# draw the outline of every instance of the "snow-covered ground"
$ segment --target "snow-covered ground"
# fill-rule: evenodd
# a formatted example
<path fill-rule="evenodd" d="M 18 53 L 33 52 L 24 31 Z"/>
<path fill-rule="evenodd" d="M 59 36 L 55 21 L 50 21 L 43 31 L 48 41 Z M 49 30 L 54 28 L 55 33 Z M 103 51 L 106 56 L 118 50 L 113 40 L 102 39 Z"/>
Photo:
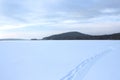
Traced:
<path fill-rule="evenodd" d="M 6 41 L 0 42 L 0 80 L 61 80 L 65 76 L 71 72 L 69 71 L 76 69 L 76 68 L 80 63 L 90 59 L 98 54 L 104 53 L 108 53 L 109 54 L 105 55 L 98 60 L 93 64 L 90 66 L 89 64 L 92 62 L 88 62 L 85 64 L 89 65 L 86 67 L 82 66 L 84 67 L 84 69 L 80 68 L 78 69 L 84 73 L 84 70 L 87 70 L 89 66 L 90 67 L 90 68 L 86 73 L 82 79 L 85 80 L 120 80 L 120 75 L 119 77 L 120 71 L 120 41 L 95 41 L 96 40 L 88 41 L 83 40 L 85 41 L 80 40 L 82 41 Z M 74 76 L 74 78 L 68 80 L 79 80 L 79 72 L 76 72 L 78 78 Z M 103 52 L 106 51 L 107 49 L 107 52 Z M 96 60 L 95 58 L 94 62 Z"/>

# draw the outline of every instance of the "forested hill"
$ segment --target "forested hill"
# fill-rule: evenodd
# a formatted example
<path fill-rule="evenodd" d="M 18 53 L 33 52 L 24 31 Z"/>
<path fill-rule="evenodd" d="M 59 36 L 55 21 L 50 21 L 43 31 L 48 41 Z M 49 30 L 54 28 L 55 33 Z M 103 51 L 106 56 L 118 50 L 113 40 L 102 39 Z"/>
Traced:
<path fill-rule="evenodd" d="M 107 35 L 94 35 L 96 36 L 92 35 L 85 34 L 78 32 L 65 32 L 67 33 L 58 34 L 46 37 L 45 37 L 41 40 L 120 40 L 120 33 L 118 33 Z"/>

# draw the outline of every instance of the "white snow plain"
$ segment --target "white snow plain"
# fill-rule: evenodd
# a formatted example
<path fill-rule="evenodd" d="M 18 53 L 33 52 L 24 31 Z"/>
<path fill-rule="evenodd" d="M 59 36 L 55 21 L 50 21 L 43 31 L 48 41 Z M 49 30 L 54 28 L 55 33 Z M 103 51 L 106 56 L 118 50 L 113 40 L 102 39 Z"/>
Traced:
<path fill-rule="evenodd" d="M 88 80 L 120 80 L 120 75 L 119 77 L 120 71 L 120 41 L 105 40 L 87 40 L 81 40 L 79 41 L 1 41 L 0 44 L 0 80 L 63 80 Z M 79 68 L 75 74 L 74 78 L 68 79 L 63 79 L 64 77 L 65 76 L 70 73 L 71 70 L 75 70 L 78 65 L 87 60 L 91 60 L 91 62 L 89 61 L 85 64 L 87 64 L 87 67 L 82 66 L 85 69 Z M 93 58 L 98 54 L 104 53 L 107 49 L 109 54 L 108 54 L 102 57 L 100 58 L 102 59 L 97 60 L 98 56 L 97 58 Z M 84 72 L 86 74 L 83 76 Z M 80 76 L 82 76 L 81 79 L 80 78 Z M 92 63 L 95 62 L 94 64 Z M 89 67 L 89 71 L 88 69 Z"/>

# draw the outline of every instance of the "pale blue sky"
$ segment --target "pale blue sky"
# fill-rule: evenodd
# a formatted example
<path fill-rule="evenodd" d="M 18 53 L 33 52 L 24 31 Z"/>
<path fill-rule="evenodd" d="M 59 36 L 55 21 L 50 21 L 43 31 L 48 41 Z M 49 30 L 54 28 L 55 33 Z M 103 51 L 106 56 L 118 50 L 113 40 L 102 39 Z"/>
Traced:
<path fill-rule="evenodd" d="M 16 38 L 35 38 L 33 37 L 41 38 L 41 37 L 53 34 L 58 33 L 69 31 L 79 31 L 84 33 L 93 34 L 104 34 L 115 33 L 120 32 L 120 1 L 118 0 L 0 0 L 0 38 L 7 38 L 11 37 Z"/>
<path fill-rule="evenodd" d="M 108 54 L 104 56 L 93 65 L 85 76 L 83 80 L 120 80 L 120 49 L 120 41 L 87 41 L 83 40 L 85 41 L 40 41 L 36 42 L 26 41 L 12 41 L 14 42 L 8 41 L 7 42 L 5 41 L 0 43 L 0 80 L 59 80 L 65 76 L 66 75 L 79 64 L 84 60 L 94 56 L 97 54 L 99 54 L 107 50 L 111 49 Z"/>

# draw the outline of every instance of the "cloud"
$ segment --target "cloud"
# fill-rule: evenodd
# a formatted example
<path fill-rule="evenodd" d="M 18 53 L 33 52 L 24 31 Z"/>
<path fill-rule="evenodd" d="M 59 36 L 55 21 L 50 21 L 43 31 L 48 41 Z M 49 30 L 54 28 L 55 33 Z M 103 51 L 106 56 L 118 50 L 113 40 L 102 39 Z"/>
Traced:
<path fill-rule="evenodd" d="M 120 1 L 116 0 L 112 1 L 114 0 L 105 0 L 107 1 L 101 0 L 90 0 L 92 1 L 86 0 L 73 0 L 75 1 L 71 0 L 43 0 L 45 1 L 37 0 L 25 0 L 27 1 L 21 0 L 3 0 L 3 14 L 12 18 L 16 18 L 14 19 L 19 20 L 25 22 L 23 21 L 28 21 L 30 20 L 25 18 L 28 17 L 30 17 L 32 19 L 38 17 L 38 19 L 43 18 L 54 18 L 58 17 L 67 18 L 76 18 L 76 17 L 81 19 L 82 18 L 92 18 L 100 15 L 104 15 L 102 14 L 106 12 L 115 13 L 113 14 L 120 12 L 120 6 L 117 4 L 120 3 Z M 109 12 L 108 10 L 109 8 Z M 64 14 L 66 15 L 63 15 Z"/>
<path fill-rule="evenodd" d="M 13 29 L 20 28 L 28 26 L 29 25 L 20 24 L 16 24 L 18 25 L 5 25 L 1 26 L 0 30 L 9 30 Z"/>
<path fill-rule="evenodd" d="M 116 13 L 118 11 L 116 10 L 111 8 L 107 8 L 100 11 L 103 13 Z"/>
<path fill-rule="evenodd" d="M 3 15 L 11 18 L 19 21 L 24 22 L 25 21 L 22 16 L 23 15 L 25 15 L 28 11 L 24 5 L 23 6 L 24 1 L 22 0 L 18 1 L 20 0 L 3 0 L 2 3 L 2 11 Z"/>
<path fill-rule="evenodd" d="M 77 30 L 78 28 L 78 31 L 90 33 L 100 32 L 100 34 L 105 33 L 115 32 L 120 32 L 120 30 L 118 26 L 120 26 L 120 17 L 120 1 L 118 0 L 0 0 L 0 30 L 3 31 L 12 31 L 20 29 L 28 29 L 27 32 L 32 26 L 32 29 L 37 31 L 46 30 L 46 31 L 54 29 L 54 31 L 62 31 Z M 107 30 L 108 28 L 109 27 L 114 30 Z M 105 28 L 105 31 L 100 31 L 104 29 L 102 28 Z M 89 29 L 90 31 L 87 30 Z M 99 29 L 98 27 L 99 25 Z"/>

